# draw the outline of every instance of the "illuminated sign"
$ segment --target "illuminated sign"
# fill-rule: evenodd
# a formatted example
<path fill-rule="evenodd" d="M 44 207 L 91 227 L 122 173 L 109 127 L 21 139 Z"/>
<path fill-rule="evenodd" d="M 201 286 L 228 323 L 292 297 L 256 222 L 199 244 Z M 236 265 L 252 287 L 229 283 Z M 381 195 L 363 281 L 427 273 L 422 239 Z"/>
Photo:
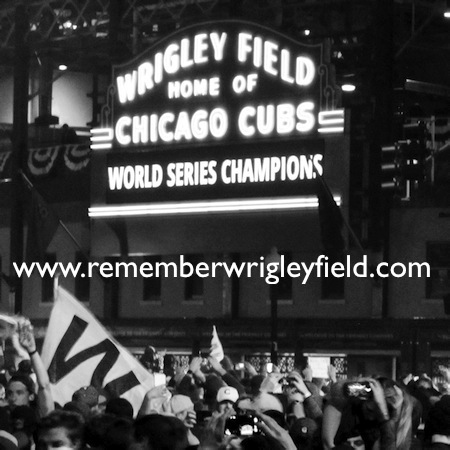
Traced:
<path fill-rule="evenodd" d="M 328 134 L 341 134 L 344 129 L 344 111 L 332 109 L 323 45 L 305 45 L 260 25 L 239 21 L 221 21 L 197 24 L 179 31 L 161 40 L 138 57 L 113 69 L 113 96 L 109 104 L 108 121 L 104 127 L 92 130 L 91 149 L 102 152 L 106 167 L 104 202 L 109 205 L 140 204 L 207 201 L 212 202 L 227 199 L 248 199 L 280 197 L 314 196 L 316 179 L 323 174 L 323 137 Z M 99 210 L 91 208 L 89 214 L 93 217 L 99 215 Z"/>
<path fill-rule="evenodd" d="M 299 196 L 301 197 L 251 199 L 242 199 L 236 200 L 183 202 L 154 203 L 134 205 L 125 205 L 94 207 L 89 208 L 89 216 L 95 218 L 110 218 L 128 216 L 143 216 L 174 215 L 200 213 L 248 212 L 250 211 L 261 212 L 289 210 L 313 209 L 318 207 L 318 200 L 316 196 Z M 334 200 L 338 206 L 342 203 L 340 196 L 334 196 Z"/>

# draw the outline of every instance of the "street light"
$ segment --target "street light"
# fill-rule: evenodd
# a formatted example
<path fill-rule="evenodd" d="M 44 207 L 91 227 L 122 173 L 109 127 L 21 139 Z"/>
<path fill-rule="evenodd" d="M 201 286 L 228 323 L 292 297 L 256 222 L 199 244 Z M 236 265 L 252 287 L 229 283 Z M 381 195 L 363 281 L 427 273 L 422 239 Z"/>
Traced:
<path fill-rule="evenodd" d="M 277 365 L 278 363 L 278 346 L 277 342 L 278 338 L 278 330 L 277 326 L 278 318 L 278 304 L 279 286 L 279 282 L 270 285 L 270 289 L 269 293 L 271 306 L 271 360 L 272 364 Z M 270 253 L 265 257 L 266 269 L 269 264 L 277 264 L 278 269 L 275 274 L 279 273 L 280 269 L 281 261 L 281 256 L 278 252 L 276 247 L 272 247 Z"/>

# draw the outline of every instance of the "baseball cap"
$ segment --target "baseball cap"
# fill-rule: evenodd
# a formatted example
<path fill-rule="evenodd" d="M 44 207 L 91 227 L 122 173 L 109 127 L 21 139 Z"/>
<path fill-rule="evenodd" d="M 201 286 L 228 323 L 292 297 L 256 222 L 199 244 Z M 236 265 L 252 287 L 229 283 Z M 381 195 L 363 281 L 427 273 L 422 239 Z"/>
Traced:
<path fill-rule="evenodd" d="M 238 390 L 233 387 L 229 386 L 224 386 L 226 387 L 221 387 L 218 391 L 216 399 L 218 403 L 219 403 L 226 401 L 230 401 L 228 402 L 234 403 L 238 400 L 239 396 Z"/>
<path fill-rule="evenodd" d="M 68 402 L 64 405 L 63 410 L 75 412 L 81 415 L 86 420 L 90 418 L 91 412 L 90 408 L 85 402 L 79 401 L 72 401 Z"/>
<path fill-rule="evenodd" d="M 97 389 L 93 386 L 86 386 L 81 388 L 74 392 L 72 399 L 74 401 L 80 401 L 86 403 L 90 408 L 98 404 L 99 396 Z"/>
<path fill-rule="evenodd" d="M 314 438 L 318 431 L 318 425 L 313 419 L 309 418 L 299 418 L 291 425 L 289 434 L 290 433 L 291 437 L 298 448 L 311 448 L 312 443 Z"/>
<path fill-rule="evenodd" d="M 194 405 L 191 399 L 187 396 L 179 394 L 175 394 L 170 400 L 170 405 L 171 411 L 173 414 L 177 414 L 187 410 L 189 409 L 193 409 Z"/>

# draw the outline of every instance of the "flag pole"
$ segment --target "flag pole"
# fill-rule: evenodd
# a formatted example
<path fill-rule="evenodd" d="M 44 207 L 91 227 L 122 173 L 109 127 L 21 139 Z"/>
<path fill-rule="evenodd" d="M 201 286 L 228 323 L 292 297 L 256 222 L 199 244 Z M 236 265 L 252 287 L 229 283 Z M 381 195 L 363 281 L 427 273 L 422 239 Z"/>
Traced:
<path fill-rule="evenodd" d="M 13 99 L 13 119 L 12 142 L 13 146 L 12 157 L 12 193 L 10 227 L 10 252 L 9 256 L 11 285 L 9 293 L 9 307 L 12 312 L 17 313 L 21 312 L 22 308 L 23 285 L 21 277 L 17 276 L 13 263 L 21 264 L 24 258 L 23 251 L 23 234 L 24 222 L 23 218 L 24 212 L 21 185 L 19 172 L 26 162 L 28 147 L 28 103 L 29 81 L 29 46 L 27 40 L 29 25 L 27 10 L 24 1 L 18 1 L 15 10 L 14 20 L 15 28 L 14 49 L 14 76 Z"/>

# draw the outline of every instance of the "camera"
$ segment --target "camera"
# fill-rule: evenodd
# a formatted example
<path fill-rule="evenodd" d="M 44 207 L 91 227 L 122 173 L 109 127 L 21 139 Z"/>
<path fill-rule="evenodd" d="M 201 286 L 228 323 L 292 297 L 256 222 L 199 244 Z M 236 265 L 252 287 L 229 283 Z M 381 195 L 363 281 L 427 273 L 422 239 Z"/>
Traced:
<path fill-rule="evenodd" d="M 291 377 L 287 377 L 286 375 L 279 379 L 278 383 L 281 384 L 281 385 L 283 389 L 290 388 L 295 388 L 295 378 Z"/>
<path fill-rule="evenodd" d="M 284 375 L 284 376 L 281 377 L 278 382 L 281 384 L 288 385 L 288 384 L 291 385 L 296 381 L 295 378 Z"/>
<path fill-rule="evenodd" d="M 239 437 L 244 436 L 252 436 L 256 434 L 262 434 L 257 425 L 259 419 L 252 414 L 247 413 L 243 415 L 233 415 L 228 418 L 225 423 L 224 434 L 227 436 L 234 435 Z"/>
<path fill-rule="evenodd" d="M 344 384 L 344 393 L 346 397 L 351 398 L 363 400 L 367 400 L 372 398 L 373 394 L 372 389 L 369 382 L 365 381 L 356 381 L 354 382 L 349 382 Z"/>

